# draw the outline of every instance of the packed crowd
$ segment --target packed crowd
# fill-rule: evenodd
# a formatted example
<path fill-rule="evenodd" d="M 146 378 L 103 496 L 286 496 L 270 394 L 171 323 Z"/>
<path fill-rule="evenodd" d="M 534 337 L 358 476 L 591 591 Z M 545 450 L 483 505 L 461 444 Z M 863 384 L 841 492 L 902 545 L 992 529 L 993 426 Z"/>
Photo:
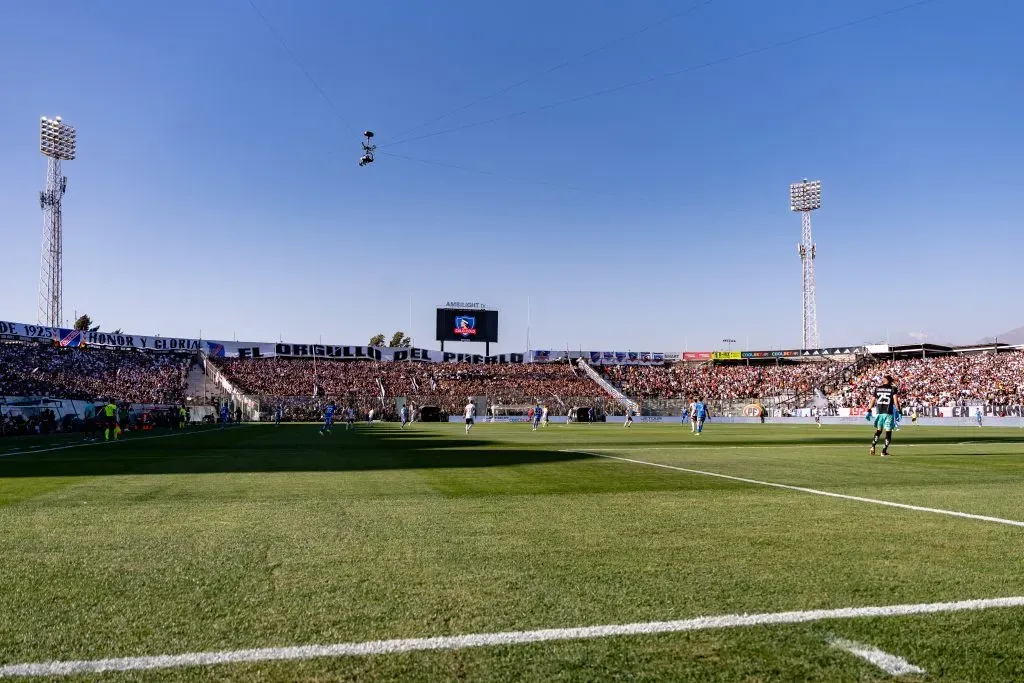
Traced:
<path fill-rule="evenodd" d="M 148 352 L 99 348 L 56 348 L 47 344 L 13 342 L 0 344 L 0 396 L 42 396 L 65 399 L 97 399 L 102 397 L 123 402 L 157 404 L 178 404 L 184 399 L 188 372 L 193 358 L 188 354 Z"/>
<path fill-rule="evenodd" d="M 678 364 L 670 366 L 610 366 L 602 369 L 606 377 L 630 396 L 643 400 L 657 399 L 704 398 L 712 401 L 807 396 L 817 389 L 841 406 L 862 406 L 868 403 L 870 394 L 886 374 L 893 375 L 906 405 L 929 406 L 963 405 L 981 402 L 1000 405 L 1016 405 L 1024 403 L 1024 352 L 944 356 L 872 362 L 855 371 L 852 366 L 834 362 L 813 362 L 772 365 L 744 365 Z"/>
<path fill-rule="evenodd" d="M 861 406 L 867 404 L 872 391 L 886 374 L 893 376 L 905 406 L 929 407 L 959 405 L 982 402 L 997 405 L 1024 405 L 1024 352 L 1013 352 L 955 356 L 944 356 L 925 359 L 886 361 L 875 364 L 858 374 L 841 392 L 844 404 Z"/>
<path fill-rule="evenodd" d="M 644 400 L 657 399 L 682 399 L 693 400 L 699 398 L 715 401 L 802 395 L 817 389 L 831 390 L 839 387 L 843 367 L 838 363 L 817 362 L 773 365 L 743 365 L 681 364 L 661 366 L 607 366 L 602 369 L 606 378 L 623 390 L 628 396 Z"/>
<path fill-rule="evenodd" d="M 448 414 L 458 414 L 470 396 L 486 396 L 490 405 L 515 406 L 544 400 L 556 414 L 571 405 L 601 405 L 608 397 L 584 373 L 564 363 L 471 365 L 458 363 L 431 364 L 364 361 L 321 361 L 280 358 L 215 359 L 216 364 L 241 391 L 260 398 L 264 408 L 281 405 L 295 416 L 317 413 L 328 399 L 354 408 L 364 417 L 370 410 L 391 413 L 394 397 L 406 396 L 415 407 L 435 405 Z M 819 390 L 842 407 L 867 404 L 870 392 L 886 373 L 895 377 L 906 405 L 939 406 L 982 402 L 1005 405 L 1024 404 L 1024 351 L 872 362 L 858 369 L 839 361 L 754 365 L 679 364 L 660 366 L 605 366 L 599 370 L 630 397 L 640 400 L 704 398 L 711 401 L 797 397 Z M 68 399 L 96 399 L 101 397 L 133 403 L 178 404 L 184 399 L 192 358 L 189 354 L 161 353 L 95 348 L 58 348 L 38 343 L 0 342 L 0 396 L 43 396 Z"/>
<path fill-rule="evenodd" d="M 332 398 L 364 415 L 370 410 L 390 410 L 394 403 L 386 399 L 404 396 L 418 406 L 433 405 L 450 414 L 458 414 L 470 396 L 486 396 L 491 404 L 521 404 L 541 400 L 556 406 L 568 405 L 570 399 L 602 396 L 602 390 L 588 378 L 566 364 L 498 364 L 476 365 L 457 363 L 430 364 L 363 361 L 334 361 L 318 362 L 281 358 L 219 359 L 217 364 L 231 382 L 244 392 L 263 397 L 278 397 L 286 409 L 309 405 L 305 398 L 315 395 Z"/>

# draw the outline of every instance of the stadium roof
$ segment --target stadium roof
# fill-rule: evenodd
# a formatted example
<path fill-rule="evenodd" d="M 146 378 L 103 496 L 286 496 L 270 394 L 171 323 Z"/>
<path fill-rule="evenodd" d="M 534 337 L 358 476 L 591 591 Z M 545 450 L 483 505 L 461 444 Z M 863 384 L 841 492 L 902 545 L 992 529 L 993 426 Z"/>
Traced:
<path fill-rule="evenodd" d="M 895 358 L 907 358 L 942 355 L 978 353 L 992 351 L 1010 351 L 1019 349 L 1021 347 L 1008 344 L 1000 343 L 959 347 L 927 343 L 888 347 L 888 351 L 875 355 L 888 356 Z"/>

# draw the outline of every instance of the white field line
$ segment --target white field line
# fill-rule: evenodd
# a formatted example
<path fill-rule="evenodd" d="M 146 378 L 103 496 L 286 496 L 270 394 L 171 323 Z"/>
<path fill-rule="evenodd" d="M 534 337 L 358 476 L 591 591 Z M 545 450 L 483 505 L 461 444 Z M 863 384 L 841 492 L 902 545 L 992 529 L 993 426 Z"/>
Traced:
<path fill-rule="evenodd" d="M 767 625 L 804 623 L 825 620 L 901 616 L 968 611 L 1024 606 L 1024 596 L 934 603 L 911 604 L 700 617 L 683 620 L 461 635 L 268 648 L 90 660 L 38 662 L 0 666 L 0 678 L 30 676 L 59 676 L 116 671 L 144 670 L 235 663 L 310 659 L 328 657 L 348 657 L 431 650 L 455 650 L 474 647 L 505 646 L 518 644 L 683 632 Z"/>
<path fill-rule="evenodd" d="M 912 664 L 900 657 L 886 652 L 872 646 L 837 638 L 830 640 L 830 645 L 843 650 L 865 660 L 893 676 L 901 676 L 911 674 L 922 674 L 926 673 L 923 669 Z"/>
<path fill-rule="evenodd" d="M 689 450 L 699 451 L 714 450 L 758 450 L 781 449 L 789 450 L 800 449 L 828 449 L 849 448 L 866 449 L 863 444 L 833 443 L 780 445 L 778 444 L 734 446 L 730 445 L 707 445 L 695 441 L 693 445 L 657 446 L 627 446 L 611 448 L 589 448 L 589 450 L 614 452 L 631 451 L 666 450 L 682 451 Z M 898 445 L 899 449 L 907 448 L 982 445 L 997 447 L 1021 447 L 1019 442 L 1000 443 L 975 441 L 973 442 L 922 443 L 902 443 Z M 1020 451 L 1016 451 L 1005 455 L 1018 455 Z"/>
<path fill-rule="evenodd" d="M 241 426 L 234 426 L 223 429 L 211 428 L 157 435 L 134 437 L 113 442 L 103 441 L 81 442 L 46 448 L 36 448 L 27 450 L 0 452 L 0 458 L 17 455 L 28 455 L 84 447 L 96 446 L 155 439 L 184 436 L 231 430 L 242 428 Z"/>
<path fill-rule="evenodd" d="M 926 507 L 832 492 L 785 484 L 765 481 L 688 468 L 588 451 L 563 451 L 591 455 L 598 457 L 636 464 L 644 465 L 693 474 L 806 493 L 816 495 L 928 513 L 938 514 L 981 521 L 996 523 L 1024 528 L 1024 521 L 1014 520 L 949 510 Z"/>

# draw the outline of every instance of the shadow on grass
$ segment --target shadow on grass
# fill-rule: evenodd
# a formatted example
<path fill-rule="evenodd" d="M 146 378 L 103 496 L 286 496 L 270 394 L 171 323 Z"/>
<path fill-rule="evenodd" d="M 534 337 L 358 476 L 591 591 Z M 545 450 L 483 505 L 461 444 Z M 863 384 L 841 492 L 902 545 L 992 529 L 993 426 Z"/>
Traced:
<path fill-rule="evenodd" d="M 271 472 L 329 472 L 404 469 L 497 467 L 526 464 L 539 464 L 591 459 L 591 455 L 553 450 L 516 448 L 466 436 L 459 430 L 450 434 L 361 427 L 348 433 L 341 427 L 322 437 L 313 425 L 280 427 L 245 427 L 221 432 L 215 429 L 195 433 L 179 439 L 126 439 L 120 442 L 83 444 L 42 452 L 20 452 L 0 457 L 0 478 L 87 476 L 105 476 L 131 474 L 161 474 Z"/>

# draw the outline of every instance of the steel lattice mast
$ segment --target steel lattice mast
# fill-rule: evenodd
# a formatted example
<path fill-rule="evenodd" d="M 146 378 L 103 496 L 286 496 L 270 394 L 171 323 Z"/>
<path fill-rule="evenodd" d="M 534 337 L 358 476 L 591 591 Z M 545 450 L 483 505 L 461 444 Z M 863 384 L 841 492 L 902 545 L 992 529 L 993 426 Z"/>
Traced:
<path fill-rule="evenodd" d="M 42 117 L 40 123 L 40 151 L 47 159 L 46 188 L 39 194 L 40 204 L 43 214 L 43 227 L 39 284 L 37 322 L 41 325 L 59 329 L 62 323 L 62 199 L 67 187 L 67 178 L 62 175 L 61 162 L 75 159 L 76 133 L 74 128 L 64 123 L 59 116 L 53 119 Z"/>
<path fill-rule="evenodd" d="M 816 246 L 813 241 L 811 222 L 811 212 L 821 207 L 821 190 L 820 181 L 804 181 L 790 185 L 791 211 L 801 212 L 801 241 L 798 246 L 802 270 L 802 349 L 820 349 L 820 342 L 816 311 L 816 292 L 814 263 L 816 256 Z"/>

